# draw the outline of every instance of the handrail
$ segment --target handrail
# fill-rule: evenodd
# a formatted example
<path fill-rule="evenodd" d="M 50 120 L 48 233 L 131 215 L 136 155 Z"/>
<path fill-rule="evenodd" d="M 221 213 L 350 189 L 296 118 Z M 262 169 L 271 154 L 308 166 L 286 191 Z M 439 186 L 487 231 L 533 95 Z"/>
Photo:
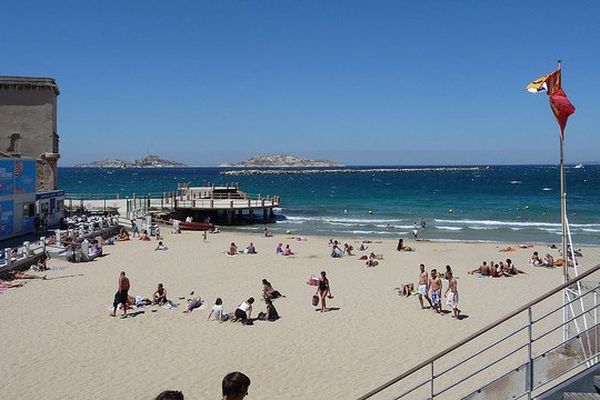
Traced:
<path fill-rule="evenodd" d="M 506 315 L 491 323 L 462 340 L 422 362 L 387 382 L 370 391 L 364 395 L 360 396 L 357 400 L 365 400 L 377 394 L 416 372 L 420 370 L 446 355 L 470 342 L 492 329 L 511 319 L 526 310 L 541 302 L 551 296 L 596 272 L 600 269 L 600 263 L 583 273 L 574 279 L 560 285 Z"/>

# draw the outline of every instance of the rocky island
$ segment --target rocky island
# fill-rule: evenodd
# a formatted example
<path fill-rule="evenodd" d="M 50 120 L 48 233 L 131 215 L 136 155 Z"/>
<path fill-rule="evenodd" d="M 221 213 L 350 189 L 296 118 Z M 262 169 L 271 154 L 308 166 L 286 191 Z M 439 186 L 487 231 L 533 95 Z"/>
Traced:
<path fill-rule="evenodd" d="M 83 163 L 75 165 L 76 168 L 174 168 L 187 167 L 187 165 L 179 162 L 163 159 L 156 155 L 147 155 L 131 162 L 119 159 L 107 159 L 99 161 L 95 161 L 87 163 Z"/>
<path fill-rule="evenodd" d="M 268 155 L 257 155 L 243 162 L 222 164 L 221 167 L 264 167 L 268 168 L 277 167 L 339 167 L 343 164 L 327 160 L 318 160 L 306 159 L 287 154 L 272 154 Z"/>

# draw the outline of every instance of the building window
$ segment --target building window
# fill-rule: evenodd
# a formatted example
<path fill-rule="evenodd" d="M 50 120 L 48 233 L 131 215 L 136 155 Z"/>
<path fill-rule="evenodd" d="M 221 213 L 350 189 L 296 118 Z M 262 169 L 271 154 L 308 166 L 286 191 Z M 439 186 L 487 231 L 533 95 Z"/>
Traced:
<path fill-rule="evenodd" d="M 23 217 L 34 217 L 35 213 L 35 203 L 25 203 L 23 206 Z"/>
<path fill-rule="evenodd" d="M 13 133 L 9 138 L 10 138 L 10 144 L 7 150 L 10 153 L 16 154 L 20 154 L 21 152 L 21 143 L 22 139 L 21 135 L 17 133 Z"/>

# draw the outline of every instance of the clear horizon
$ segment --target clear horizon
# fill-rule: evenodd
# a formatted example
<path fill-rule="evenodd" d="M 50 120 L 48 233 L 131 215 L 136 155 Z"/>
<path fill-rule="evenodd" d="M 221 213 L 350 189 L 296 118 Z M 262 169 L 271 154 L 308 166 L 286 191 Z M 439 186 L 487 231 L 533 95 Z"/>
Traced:
<path fill-rule="evenodd" d="M 600 62 L 597 17 L 600 4 L 593 2 L 567 4 L 556 1 L 485 3 L 472 1 L 456 2 L 303 2 L 277 1 L 168 4 L 142 1 L 92 3 L 60 2 L 49 8 L 44 3 L 8 1 L 4 8 L 6 15 L 27 15 L 26 24 L 19 18 L 7 18 L 0 27 L 6 57 L 0 60 L 0 75 L 55 77 L 62 93 L 58 99 L 58 130 L 61 140 L 61 167 L 107 158 L 136 159 L 147 152 L 192 165 L 211 165 L 239 161 L 263 153 L 289 153 L 308 158 L 325 158 L 348 165 L 491 165 L 558 164 L 558 129 L 544 93 L 535 95 L 525 92 L 527 83 L 555 69 L 557 58 L 563 60 L 563 86 L 577 110 L 566 129 L 565 160 L 570 164 L 595 162 L 600 142 L 596 95 L 600 85 L 594 78 Z"/>

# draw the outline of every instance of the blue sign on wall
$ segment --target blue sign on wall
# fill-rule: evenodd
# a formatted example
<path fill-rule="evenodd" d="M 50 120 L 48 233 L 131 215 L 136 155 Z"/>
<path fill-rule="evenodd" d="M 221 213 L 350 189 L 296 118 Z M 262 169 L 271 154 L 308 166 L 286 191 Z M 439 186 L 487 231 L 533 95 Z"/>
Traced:
<path fill-rule="evenodd" d="M 11 195 L 14 191 L 14 176 L 13 172 L 14 164 L 14 160 L 10 159 L 0 159 L 0 196 Z"/>
<path fill-rule="evenodd" d="M 14 206 L 14 200 L 7 200 L 5 201 L 0 201 L 0 239 L 10 236 L 13 232 Z"/>
<path fill-rule="evenodd" d="M 14 167 L 13 172 L 15 179 L 15 185 L 14 190 L 16 194 L 27 193 L 31 193 L 35 192 L 36 165 L 36 161 L 32 160 L 14 160 Z"/>

